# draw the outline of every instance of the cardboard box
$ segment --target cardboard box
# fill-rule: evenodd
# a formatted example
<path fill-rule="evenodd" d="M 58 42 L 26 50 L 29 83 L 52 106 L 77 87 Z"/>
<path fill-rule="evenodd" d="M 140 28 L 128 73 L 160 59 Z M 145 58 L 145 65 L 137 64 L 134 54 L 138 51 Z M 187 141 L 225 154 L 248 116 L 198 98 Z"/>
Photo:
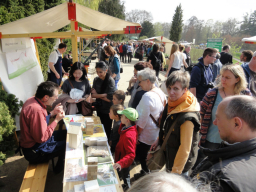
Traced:
<path fill-rule="evenodd" d="M 74 122 L 70 122 L 69 129 L 68 127 L 68 132 L 67 132 L 69 135 L 69 147 L 72 148 L 76 148 L 80 145 L 82 138 L 82 136 L 81 123 Z"/>

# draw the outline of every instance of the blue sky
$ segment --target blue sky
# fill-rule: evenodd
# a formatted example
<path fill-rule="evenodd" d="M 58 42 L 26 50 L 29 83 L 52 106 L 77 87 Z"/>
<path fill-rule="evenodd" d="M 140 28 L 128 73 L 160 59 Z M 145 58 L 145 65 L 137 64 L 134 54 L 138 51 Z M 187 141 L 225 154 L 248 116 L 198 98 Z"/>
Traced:
<path fill-rule="evenodd" d="M 256 10 L 256 3 L 252 0 L 216 0 L 212 1 L 200 0 L 185 0 L 181 1 L 155 0 L 157 1 L 149 0 L 124 0 L 126 9 L 126 13 L 134 9 L 146 10 L 152 13 L 154 19 L 153 22 L 171 22 L 176 7 L 181 3 L 183 11 L 183 20 L 188 20 L 192 16 L 196 16 L 198 19 L 207 21 L 209 19 L 217 20 L 221 21 L 225 21 L 229 18 L 236 18 L 241 21 L 243 16 L 246 12 L 250 13 Z"/>

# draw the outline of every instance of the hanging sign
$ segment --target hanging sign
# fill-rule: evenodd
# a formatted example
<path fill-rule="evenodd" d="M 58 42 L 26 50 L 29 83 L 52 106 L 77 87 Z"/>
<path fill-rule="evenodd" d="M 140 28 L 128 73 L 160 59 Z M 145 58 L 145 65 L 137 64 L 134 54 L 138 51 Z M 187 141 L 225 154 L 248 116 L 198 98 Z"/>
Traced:
<path fill-rule="evenodd" d="M 2 52 L 7 52 L 14 51 L 22 49 L 26 49 L 27 47 L 26 42 L 26 38 L 3 38 L 5 39 L 1 39 L 2 43 Z"/>

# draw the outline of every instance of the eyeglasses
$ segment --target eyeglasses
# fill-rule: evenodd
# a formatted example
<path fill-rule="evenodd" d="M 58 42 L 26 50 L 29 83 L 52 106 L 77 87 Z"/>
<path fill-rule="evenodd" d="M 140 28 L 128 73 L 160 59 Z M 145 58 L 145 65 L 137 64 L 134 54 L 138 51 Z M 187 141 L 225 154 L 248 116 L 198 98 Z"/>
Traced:
<path fill-rule="evenodd" d="M 148 80 L 147 79 L 139 81 L 139 85 L 142 81 L 144 81 Z"/>
<path fill-rule="evenodd" d="M 212 57 L 216 59 L 218 57 L 216 56 L 208 55 L 211 57 Z"/>

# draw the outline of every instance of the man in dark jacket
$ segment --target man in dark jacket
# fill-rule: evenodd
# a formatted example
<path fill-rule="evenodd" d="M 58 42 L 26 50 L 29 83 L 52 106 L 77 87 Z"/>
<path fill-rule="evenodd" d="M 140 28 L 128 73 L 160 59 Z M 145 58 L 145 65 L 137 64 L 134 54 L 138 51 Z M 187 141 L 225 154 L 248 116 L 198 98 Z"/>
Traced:
<path fill-rule="evenodd" d="M 195 168 L 191 175 L 193 178 L 209 184 L 209 186 L 214 186 L 215 191 L 220 191 L 222 187 L 222 191 L 227 192 L 237 192 L 256 191 L 255 179 L 254 177 L 256 170 L 256 123 L 255 125 L 256 117 L 256 99 L 249 96 L 240 95 L 240 96 L 227 97 L 219 104 L 216 113 L 216 118 L 213 123 L 218 126 L 220 136 L 223 141 L 220 148 L 214 150 L 210 149 L 202 148 L 204 153 L 207 157 Z"/>
<path fill-rule="evenodd" d="M 256 52 L 254 52 L 251 60 L 249 63 L 245 63 L 241 65 L 244 70 L 244 71 L 248 85 L 248 87 L 250 90 L 253 96 L 256 97 Z"/>
<path fill-rule="evenodd" d="M 209 65 L 213 63 L 216 59 L 217 50 L 212 48 L 206 48 L 203 54 L 203 57 L 199 59 L 199 63 L 194 66 L 191 72 L 190 89 L 191 93 L 193 93 L 196 97 L 200 103 L 201 99 L 202 100 L 209 88 L 214 88 L 210 85 L 212 85 L 212 81 L 213 73 L 211 68 Z"/>
<path fill-rule="evenodd" d="M 225 45 L 223 48 L 221 54 L 220 52 L 221 57 L 220 60 L 223 65 L 230 64 L 234 63 L 233 62 L 232 60 L 232 56 L 230 53 L 229 55 L 230 47 L 229 45 Z"/>

